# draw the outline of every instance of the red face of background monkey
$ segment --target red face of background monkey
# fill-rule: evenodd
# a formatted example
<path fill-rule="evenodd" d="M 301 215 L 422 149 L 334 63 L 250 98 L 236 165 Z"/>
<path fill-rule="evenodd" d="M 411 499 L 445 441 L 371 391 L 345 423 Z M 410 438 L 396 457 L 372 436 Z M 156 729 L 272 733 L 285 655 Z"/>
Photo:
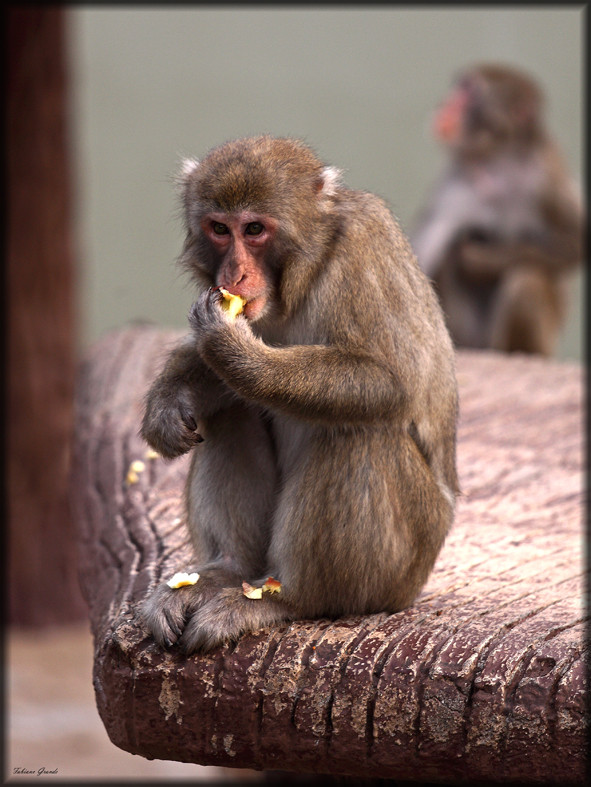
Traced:
<path fill-rule="evenodd" d="M 542 132 L 541 116 L 543 99 L 539 87 L 528 75 L 511 68 L 493 65 L 483 65 L 468 70 L 459 76 L 446 99 L 435 114 L 433 128 L 435 137 L 451 148 L 465 153 L 469 151 L 486 155 L 497 150 L 499 146 L 518 143 L 531 144 Z"/>

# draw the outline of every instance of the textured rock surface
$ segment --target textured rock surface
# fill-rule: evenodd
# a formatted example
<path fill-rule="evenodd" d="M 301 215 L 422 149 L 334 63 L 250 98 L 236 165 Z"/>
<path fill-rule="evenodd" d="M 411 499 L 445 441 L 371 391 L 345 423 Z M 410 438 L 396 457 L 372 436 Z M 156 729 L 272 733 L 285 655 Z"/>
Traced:
<path fill-rule="evenodd" d="M 158 649 L 135 619 L 134 604 L 158 581 L 171 575 L 188 555 L 181 496 L 187 457 L 171 462 L 149 458 L 138 432 L 143 394 L 178 333 L 140 326 L 109 335 L 94 347 L 82 369 L 79 384 L 73 497 L 79 532 L 82 585 L 89 606 L 96 647 L 94 680 L 99 711 L 111 740 L 125 750 L 148 757 L 248 768 L 310 771 L 422 781 L 518 780 L 536 783 L 583 781 L 586 749 L 585 582 L 583 515 L 584 478 L 583 371 L 580 366 L 528 357 L 469 352 L 458 353 L 458 379 L 461 397 L 458 460 L 463 493 L 454 525 L 428 583 L 415 605 L 399 614 L 299 622 L 250 635 L 209 655 L 186 656 Z M 125 483 L 128 468 L 138 458 L 146 465 L 136 484 Z"/>

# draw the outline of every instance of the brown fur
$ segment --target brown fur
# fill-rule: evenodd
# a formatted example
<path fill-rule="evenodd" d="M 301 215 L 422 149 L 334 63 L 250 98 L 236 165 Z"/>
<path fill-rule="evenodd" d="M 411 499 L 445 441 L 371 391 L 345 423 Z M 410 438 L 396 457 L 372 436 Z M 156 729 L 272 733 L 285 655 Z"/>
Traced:
<path fill-rule="evenodd" d="M 188 522 L 201 578 L 195 586 L 174 590 L 162 584 L 143 602 L 142 615 L 159 644 L 177 643 L 189 652 L 238 637 L 240 633 L 295 618 L 395 611 L 410 605 L 426 580 L 452 522 L 457 485 L 455 447 L 457 400 L 453 352 L 437 299 L 391 213 L 379 198 L 337 185 L 334 171 L 325 168 L 310 150 L 297 141 L 264 137 L 233 142 L 216 149 L 185 175 L 182 188 L 188 229 L 183 258 L 203 290 L 190 312 L 191 337 L 173 353 L 147 396 L 142 432 L 149 444 L 169 457 L 194 448 L 186 495 Z M 221 310 L 214 290 L 231 268 L 236 292 L 258 298 L 259 312 L 230 320 Z M 269 574 L 282 582 L 281 594 L 251 601 L 242 595 L 241 580 L 260 585 Z M 260 225 L 268 216 L 271 229 L 259 245 L 234 227 L 246 227 L 253 214 Z M 219 225 L 220 210 L 226 213 L 227 233 Z"/>
<path fill-rule="evenodd" d="M 553 141 L 548 137 L 542 117 L 543 97 L 538 85 L 528 75 L 501 65 L 481 65 L 468 69 L 459 79 L 438 117 L 456 118 L 444 135 L 441 120 L 435 123 L 448 147 L 450 166 L 433 192 L 411 239 L 421 265 L 435 283 L 453 340 L 460 346 L 552 354 L 566 314 L 566 291 L 571 274 L 583 258 L 583 209 Z"/>

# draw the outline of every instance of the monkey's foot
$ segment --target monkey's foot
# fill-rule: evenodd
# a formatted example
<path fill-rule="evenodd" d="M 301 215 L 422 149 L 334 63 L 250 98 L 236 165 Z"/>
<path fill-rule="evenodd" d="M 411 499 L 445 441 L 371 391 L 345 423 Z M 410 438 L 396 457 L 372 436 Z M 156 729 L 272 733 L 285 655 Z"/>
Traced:
<path fill-rule="evenodd" d="M 230 584 L 240 585 L 239 576 L 232 571 L 219 567 L 197 569 L 200 578 L 194 583 L 171 588 L 166 581 L 159 585 L 142 603 L 139 609 L 140 616 L 149 629 L 157 643 L 162 647 L 171 647 L 180 639 L 187 624 L 199 608 L 214 599 L 224 587 Z M 194 569 L 189 569 L 189 575 Z"/>
<path fill-rule="evenodd" d="M 207 651 L 227 641 L 236 641 L 244 632 L 253 631 L 293 619 L 293 613 L 285 603 L 269 596 L 258 599 L 248 599 L 240 588 L 228 587 L 219 592 L 215 597 L 195 610 L 186 624 L 178 643 L 183 651 L 189 654 L 198 650 Z"/>

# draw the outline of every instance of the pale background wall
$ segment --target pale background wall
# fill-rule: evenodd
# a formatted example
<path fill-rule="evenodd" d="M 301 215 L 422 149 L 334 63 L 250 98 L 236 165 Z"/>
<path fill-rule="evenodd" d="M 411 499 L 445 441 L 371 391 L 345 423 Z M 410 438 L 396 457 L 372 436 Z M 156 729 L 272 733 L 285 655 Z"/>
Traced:
<path fill-rule="evenodd" d="M 374 191 L 384 197 L 407 228 L 444 160 L 428 131 L 430 117 L 458 68 L 477 60 L 497 60 L 526 68 L 542 82 L 548 98 L 548 122 L 560 143 L 573 176 L 581 183 L 582 151 L 582 82 L 584 9 L 570 6 L 506 8 L 409 8 L 402 6 L 270 7 L 71 7 L 69 11 L 74 88 L 72 115 L 77 171 L 78 248 L 82 265 L 79 308 L 81 349 L 111 328 L 138 318 L 184 328 L 192 291 L 173 264 L 183 240 L 171 178 L 183 155 L 199 156 L 226 139 L 263 132 L 304 137 L 326 161 L 345 169 L 348 185 Z M 563 358 L 581 358 L 582 275 L 574 283 L 571 317 L 558 353 Z"/>

